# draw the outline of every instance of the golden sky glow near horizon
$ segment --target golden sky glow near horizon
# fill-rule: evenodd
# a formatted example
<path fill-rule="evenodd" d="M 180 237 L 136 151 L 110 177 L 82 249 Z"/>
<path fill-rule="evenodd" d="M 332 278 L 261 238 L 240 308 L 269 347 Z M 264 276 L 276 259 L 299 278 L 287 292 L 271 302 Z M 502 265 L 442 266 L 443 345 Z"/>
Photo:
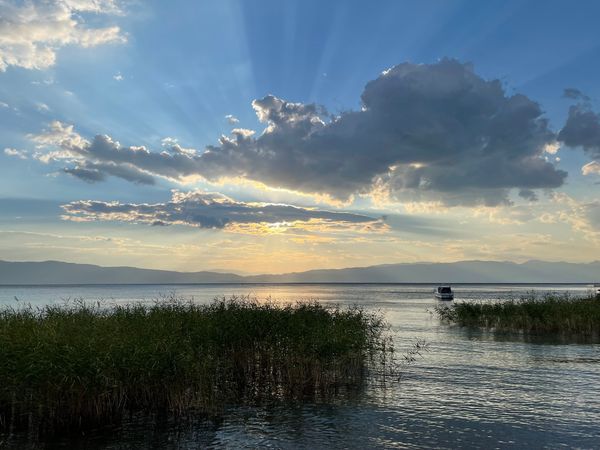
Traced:
<path fill-rule="evenodd" d="M 424 219 L 428 227 L 439 227 L 434 229 L 402 231 L 402 226 L 383 228 L 377 231 L 324 229 L 320 224 L 254 224 L 245 229 L 204 230 L 186 226 L 153 227 L 136 224 L 85 223 L 59 224 L 54 232 L 44 226 L 29 226 L 30 231 L 0 230 L 0 244 L 5 260 L 39 260 L 40 253 L 47 259 L 104 265 L 128 265 L 140 267 L 186 271 L 205 270 L 219 270 L 253 274 L 301 271 L 317 268 L 339 268 L 399 262 L 448 262 L 473 259 L 486 260 L 505 260 L 521 262 L 531 259 L 555 261 L 586 262 L 596 260 L 600 242 L 600 234 L 578 215 L 577 205 L 566 197 L 530 206 L 503 208 L 460 208 L 444 211 L 407 213 L 402 217 Z"/>

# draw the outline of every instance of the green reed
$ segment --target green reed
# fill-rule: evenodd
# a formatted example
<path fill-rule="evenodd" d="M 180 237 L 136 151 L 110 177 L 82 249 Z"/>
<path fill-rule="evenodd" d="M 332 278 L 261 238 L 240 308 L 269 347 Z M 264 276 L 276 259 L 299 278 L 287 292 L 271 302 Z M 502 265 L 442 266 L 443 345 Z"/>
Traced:
<path fill-rule="evenodd" d="M 471 326 L 502 331 L 511 331 L 531 333 L 548 333 L 585 336 L 597 336 L 600 332 L 600 296 L 590 296 L 579 298 L 573 298 L 567 295 L 547 295 L 542 298 L 532 296 L 507 301 L 456 303 L 448 306 L 440 305 L 435 308 L 437 314 L 442 320 L 464 326 Z"/>
<path fill-rule="evenodd" d="M 356 307 L 345 309 L 326 307 L 314 302 L 285 305 L 234 297 L 218 299 L 209 305 L 200 305 L 171 298 L 148 305 L 137 304 L 104 308 L 99 304 L 78 303 L 37 309 L 31 307 L 0 310 L 0 432 L 27 429 L 48 434 L 56 430 L 118 423 L 125 415 L 142 413 L 159 414 L 216 413 L 227 404 L 258 401 L 262 399 L 291 399 L 328 396 L 340 389 L 360 386 L 370 371 L 377 372 L 393 358 L 393 348 L 381 316 Z"/>

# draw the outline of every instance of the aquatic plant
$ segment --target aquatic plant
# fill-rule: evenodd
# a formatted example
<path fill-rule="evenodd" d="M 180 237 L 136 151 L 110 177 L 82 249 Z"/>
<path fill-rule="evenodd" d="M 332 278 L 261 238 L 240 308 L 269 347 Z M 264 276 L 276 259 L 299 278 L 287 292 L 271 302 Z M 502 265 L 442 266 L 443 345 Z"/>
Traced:
<path fill-rule="evenodd" d="M 460 302 L 450 305 L 438 305 L 435 309 L 438 316 L 444 321 L 464 326 L 472 326 L 501 331 L 512 331 L 532 333 L 555 333 L 574 335 L 592 336 L 600 334 L 600 297 L 592 295 L 580 298 L 573 298 L 567 295 L 560 296 L 550 294 L 538 299 L 533 295 L 526 297 L 504 301 L 478 302 Z"/>
<path fill-rule="evenodd" d="M 76 303 L 40 308 L 8 308 L 0 311 L 0 430 L 30 429 L 38 433 L 51 433 L 57 430 L 118 423 L 124 415 L 137 413 L 182 415 L 191 412 L 214 414 L 227 404 L 259 401 L 263 399 L 296 399 L 306 397 L 327 397 L 342 389 L 351 389 L 362 385 L 370 371 L 380 374 L 393 357 L 394 350 L 386 331 L 387 326 L 380 316 L 357 307 L 345 309 L 323 306 L 315 302 L 286 305 L 235 297 L 218 299 L 208 306 L 171 298 L 148 305 L 141 304 L 105 307 L 101 304 Z"/>

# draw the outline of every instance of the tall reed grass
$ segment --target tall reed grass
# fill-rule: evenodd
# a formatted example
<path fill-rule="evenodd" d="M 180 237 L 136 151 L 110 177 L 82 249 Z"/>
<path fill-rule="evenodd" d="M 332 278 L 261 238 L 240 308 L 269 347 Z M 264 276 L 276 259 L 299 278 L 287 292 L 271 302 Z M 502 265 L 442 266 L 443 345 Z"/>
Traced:
<path fill-rule="evenodd" d="M 220 299 L 204 306 L 171 298 L 151 305 L 113 306 L 109 308 L 79 302 L 68 306 L 0 310 L 0 428 L 7 432 L 25 428 L 43 434 L 65 429 L 118 423 L 126 415 L 140 413 L 159 414 L 216 413 L 228 403 L 253 402 L 266 398 L 289 399 L 332 395 L 340 389 L 361 386 L 370 371 L 379 371 L 392 359 L 394 351 L 386 332 L 387 327 L 381 317 L 358 308 L 328 308 L 314 302 L 280 306 L 272 302 L 263 303 L 247 298 Z"/>
<path fill-rule="evenodd" d="M 598 336 L 600 332 L 600 297 L 592 295 L 580 298 L 573 298 L 569 296 L 547 295 L 542 298 L 537 298 L 532 295 L 524 298 L 493 302 L 463 302 L 450 305 L 438 305 L 435 309 L 437 314 L 442 320 L 464 326 L 471 326 L 502 331 L 511 331 L 531 333 L 549 333 L 579 336 Z"/>

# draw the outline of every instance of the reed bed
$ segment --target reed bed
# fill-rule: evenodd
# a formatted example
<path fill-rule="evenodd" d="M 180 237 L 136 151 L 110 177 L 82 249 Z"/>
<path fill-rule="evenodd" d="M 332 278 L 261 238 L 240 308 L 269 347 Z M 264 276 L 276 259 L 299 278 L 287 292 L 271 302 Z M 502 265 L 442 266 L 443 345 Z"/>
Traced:
<path fill-rule="evenodd" d="M 218 299 L 209 305 L 200 305 L 171 298 L 149 305 L 103 306 L 79 302 L 70 305 L 0 310 L 0 431 L 10 432 L 26 428 L 42 435 L 60 430 L 118 423 L 125 416 L 139 413 L 184 415 L 192 412 L 214 414 L 228 404 L 259 401 L 264 398 L 291 399 L 331 395 L 341 389 L 361 386 L 370 371 L 377 372 L 391 360 L 394 351 L 383 318 L 356 307 L 345 309 L 325 307 L 315 302 L 281 306 L 271 302 L 260 302 L 247 298 Z"/>
<path fill-rule="evenodd" d="M 491 302 L 457 303 L 448 306 L 440 305 L 435 308 L 437 315 L 444 321 L 464 326 L 469 326 L 501 331 L 518 332 L 542 334 L 557 334 L 577 336 L 598 336 L 600 332 L 600 296 L 590 296 L 579 298 L 573 298 L 569 296 L 546 295 L 542 299 L 532 296 L 505 301 Z"/>

